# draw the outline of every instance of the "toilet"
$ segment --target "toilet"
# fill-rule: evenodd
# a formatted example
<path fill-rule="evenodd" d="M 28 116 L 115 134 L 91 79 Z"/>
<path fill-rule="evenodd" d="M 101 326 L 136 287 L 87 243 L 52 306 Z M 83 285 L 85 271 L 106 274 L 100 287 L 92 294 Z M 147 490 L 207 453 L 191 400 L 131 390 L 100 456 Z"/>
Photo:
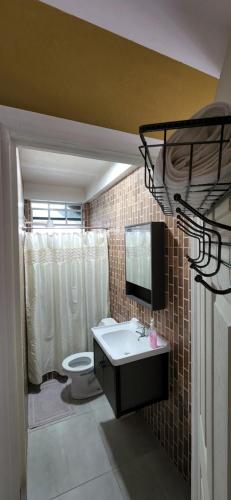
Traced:
<path fill-rule="evenodd" d="M 64 373 L 71 379 L 70 389 L 72 398 L 75 399 L 83 399 L 92 397 L 100 394 L 103 392 L 99 383 L 94 374 L 94 356 L 93 352 L 82 352 L 80 353 L 72 354 L 63 360 L 62 365 Z M 113 318 L 112 318 L 103 318 L 100 322 L 98 326 L 109 326 L 117 323 Z"/>
<path fill-rule="evenodd" d="M 72 354 L 63 360 L 62 365 L 64 373 L 71 379 L 70 389 L 72 398 L 77 399 L 82 399 L 97 395 L 103 392 L 94 374 L 94 359 L 93 352 L 82 352 L 80 353 Z"/>

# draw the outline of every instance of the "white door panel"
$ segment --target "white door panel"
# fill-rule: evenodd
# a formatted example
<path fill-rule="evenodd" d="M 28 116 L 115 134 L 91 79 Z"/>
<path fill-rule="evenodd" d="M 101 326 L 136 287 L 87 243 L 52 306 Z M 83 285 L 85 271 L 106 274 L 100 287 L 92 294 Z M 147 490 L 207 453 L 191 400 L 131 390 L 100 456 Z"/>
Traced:
<path fill-rule="evenodd" d="M 192 279 L 192 377 L 192 396 L 193 420 L 192 433 L 192 500 L 231 500 L 230 481 L 231 475 L 230 462 L 231 464 L 230 428 L 231 388 L 231 295 L 215 295 L 205 289 L 201 284 L 195 283 L 193 274 Z M 216 288 L 231 288 L 231 270 L 223 265 L 218 275 L 211 279 L 209 283 Z M 216 210 L 213 218 L 225 224 L 231 225 L 231 204 L 230 199 L 224 201 Z M 224 247 L 222 251 L 223 261 L 230 262 L 230 248 Z M 223 232 L 222 238 L 228 241 L 231 235 Z M 192 242 L 192 252 L 197 252 L 196 244 Z M 210 263 L 210 271 L 214 264 Z M 213 253 L 217 252 L 214 245 Z"/>
<path fill-rule="evenodd" d="M 231 351 L 231 325 L 231 308 L 227 309 L 224 298 L 218 297 L 214 307 L 214 497 L 218 499 L 231 499 L 231 492 L 229 489 L 229 468 L 230 450 L 229 435 L 230 431 L 229 426 L 230 396 L 230 373 L 231 359 L 230 355 Z"/>

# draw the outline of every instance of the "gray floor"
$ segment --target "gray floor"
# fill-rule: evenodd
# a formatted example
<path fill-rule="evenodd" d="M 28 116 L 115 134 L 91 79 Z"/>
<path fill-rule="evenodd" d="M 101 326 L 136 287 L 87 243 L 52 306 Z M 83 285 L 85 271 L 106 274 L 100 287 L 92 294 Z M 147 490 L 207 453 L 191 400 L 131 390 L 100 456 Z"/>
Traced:
<path fill-rule="evenodd" d="M 94 400 L 75 404 L 75 415 L 53 423 L 29 431 L 28 444 L 28 500 L 48 500 L 52 499 L 69 500 L 190 500 L 190 495 L 188 486 L 168 459 L 166 455 L 154 438 L 152 433 L 138 412 L 117 421 L 104 395 Z M 68 400 L 68 388 L 64 388 L 63 397 Z"/>

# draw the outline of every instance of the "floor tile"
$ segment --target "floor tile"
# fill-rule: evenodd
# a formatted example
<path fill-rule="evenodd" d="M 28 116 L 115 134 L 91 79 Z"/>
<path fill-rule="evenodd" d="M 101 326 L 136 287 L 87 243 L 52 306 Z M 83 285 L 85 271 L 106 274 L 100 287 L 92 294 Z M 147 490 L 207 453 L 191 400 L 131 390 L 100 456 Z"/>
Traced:
<path fill-rule="evenodd" d="M 139 413 L 135 413 L 117 420 L 111 408 L 103 407 L 93 411 L 100 433 L 112 467 L 115 468 L 136 458 L 159 447 L 150 429 L 142 417 Z"/>
<path fill-rule="evenodd" d="M 156 450 L 130 462 L 126 467 L 123 466 L 114 473 L 120 487 L 124 500 L 190 500 L 190 492 L 188 484 L 184 480 L 172 464 L 170 464 L 166 454 L 161 450 Z"/>
<path fill-rule="evenodd" d="M 107 406 L 105 407 L 111 408 L 107 398 L 105 395 L 106 394 L 102 394 L 94 398 L 90 401 L 90 406 L 92 410 L 101 408 Z"/>
<path fill-rule="evenodd" d="M 166 454 L 155 439 L 149 426 L 145 423 L 141 414 L 137 412 L 117 420 L 111 408 L 105 395 L 83 401 L 71 400 L 68 386 L 64 391 L 63 398 L 75 406 L 75 415 L 29 432 L 28 437 L 28 500 L 155 500 L 190 500 L 190 494 L 188 486 L 169 460 Z"/>
<path fill-rule="evenodd" d="M 71 404 L 73 409 L 74 409 L 76 415 L 80 415 L 88 412 L 92 410 L 89 399 L 82 399 L 84 400 L 78 399 L 79 400 L 71 398 L 70 386 L 71 382 L 68 382 L 64 388 L 61 395 L 62 395 L 63 400 L 69 404 Z"/>
<path fill-rule="evenodd" d="M 82 485 L 77 488 L 66 493 L 56 498 L 55 500 L 123 500 L 121 492 L 113 473 L 110 472 L 91 481 Z"/>
<path fill-rule="evenodd" d="M 29 433 L 29 439 L 28 462 L 28 500 L 47 500 L 73 488 L 106 472 L 111 469 L 109 461 L 101 440 L 94 417 L 90 412 L 83 415 L 76 416 L 45 428 Z"/>
<path fill-rule="evenodd" d="M 46 500 L 56 495 L 60 490 L 60 486 L 59 479 L 63 473 L 63 466 L 62 461 L 59 456 L 59 444 L 52 439 L 50 439 L 51 434 L 50 430 L 51 428 L 61 424 L 55 424 L 32 431 L 28 435 L 28 474 L 27 478 L 28 500 L 41 500 L 42 498 Z"/>

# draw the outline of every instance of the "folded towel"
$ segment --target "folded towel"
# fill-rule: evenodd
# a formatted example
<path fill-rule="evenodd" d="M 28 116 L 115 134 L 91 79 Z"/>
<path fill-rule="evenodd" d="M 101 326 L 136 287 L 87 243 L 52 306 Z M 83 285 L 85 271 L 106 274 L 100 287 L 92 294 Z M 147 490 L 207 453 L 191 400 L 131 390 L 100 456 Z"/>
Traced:
<path fill-rule="evenodd" d="M 189 170 L 190 146 L 169 146 L 166 151 L 166 167 L 165 180 L 171 199 L 177 191 L 185 200 L 189 179 Z M 209 184 L 217 181 L 217 177 L 219 154 L 219 144 L 203 144 L 201 145 L 194 145 L 193 156 L 192 184 Z M 221 126 L 217 126 L 208 126 L 184 129 L 177 130 L 168 141 L 175 143 L 182 142 L 190 142 L 212 140 L 220 140 Z M 230 141 L 223 144 L 221 171 L 219 182 L 231 182 L 231 123 L 224 126 L 224 138 Z M 199 112 L 192 116 L 193 119 L 220 116 L 226 116 L 231 115 L 231 106 L 223 102 L 217 102 L 203 108 Z M 161 186 L 163 183 L 163 149 L 162 148 L 155 163 L 154 186 Z M 188 203 L 193 205 L 196 209 L 199 207 L 206 194 L 205 192 L 190 192 L 188 198 Z M 197 187 L 192 189 L 202 191 L 203 187 Z M 162 198 L 166 199 L 165 194 Z"/>

